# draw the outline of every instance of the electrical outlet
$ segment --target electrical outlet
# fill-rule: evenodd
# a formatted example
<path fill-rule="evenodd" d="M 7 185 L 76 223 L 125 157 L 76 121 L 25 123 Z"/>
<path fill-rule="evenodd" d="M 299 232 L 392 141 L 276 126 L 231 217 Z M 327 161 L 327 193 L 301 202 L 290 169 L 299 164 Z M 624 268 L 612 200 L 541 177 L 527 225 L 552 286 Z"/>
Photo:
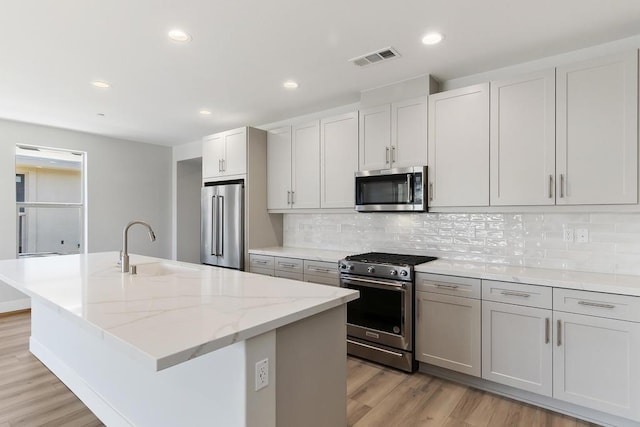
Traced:
<path fill-rule="evenodd" d="M 574 233 L 573 229 L 564 229 L 563 234 L 563 240 L 566 242 L 573 242 L 574 240 Z"/>
<path fill-rule="evenodd" d="M 589 240 L 589 234 L 588 229 L 576 229 L 576 242 L 581 243 L 587 243 Z"/>
<path fill-rule="evenodd" d="M 260 361 L 256 363 L 255 368 L 255 390 L 257 391 L 268 386 L 269 382 L 269 377 L 268 373 L 269 369 L 269 363 L 268 358 Z"/>

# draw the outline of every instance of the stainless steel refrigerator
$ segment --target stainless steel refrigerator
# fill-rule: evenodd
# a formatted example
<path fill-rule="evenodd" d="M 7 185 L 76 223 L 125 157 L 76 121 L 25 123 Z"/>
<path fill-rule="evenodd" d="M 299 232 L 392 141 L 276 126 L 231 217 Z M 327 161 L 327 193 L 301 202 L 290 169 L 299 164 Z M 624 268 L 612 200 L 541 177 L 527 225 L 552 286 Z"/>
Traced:
<path fill-rule="evenodd" d="M 205 264 L 244 270 L 244 180 L 235 180 L 232 181 L 206 183 L 201 192 L 201 262 Z"/>

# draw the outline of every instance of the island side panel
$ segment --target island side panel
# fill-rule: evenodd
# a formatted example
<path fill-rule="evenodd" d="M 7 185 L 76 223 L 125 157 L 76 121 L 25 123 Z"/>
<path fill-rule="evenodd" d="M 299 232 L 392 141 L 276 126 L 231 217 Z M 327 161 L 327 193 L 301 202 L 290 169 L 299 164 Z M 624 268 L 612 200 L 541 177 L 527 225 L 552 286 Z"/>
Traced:
<path fill-rule="evenodd" d="M 278 426 L 332 427 L 343 427 L 347 426 L 346 407 L 346 380 L 347 370 L 346 347 L 346 304 L 277 329 L 276 334 L 277 375 L 276 394 L 276 417 Z"/>
<path fill-rule="evenodd" d="M 247 427 L 247 395 L 256 392 L 247 389 L 247 353 L 245 340 L 161 371 L 155 371 L 105 343 L 100 334 L 81 326 L 52 308 L 34 299 L 32 303 L 32 324 L 31 351 L 87 405 L 108 426 L 166 426 L 187 425 L 191 427 L 217 425 Z M 260 357 L 260 352 L 253 349 L 254 357 Z M 256 408 L 264 407 L 264 403 L 257 402 Z"/>

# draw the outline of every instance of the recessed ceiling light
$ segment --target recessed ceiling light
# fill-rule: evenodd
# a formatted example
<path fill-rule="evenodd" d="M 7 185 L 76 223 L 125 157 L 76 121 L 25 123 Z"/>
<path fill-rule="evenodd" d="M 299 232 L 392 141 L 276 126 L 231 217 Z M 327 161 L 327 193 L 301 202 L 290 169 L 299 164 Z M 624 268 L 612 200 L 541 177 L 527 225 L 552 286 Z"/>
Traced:
<path fill-rule="evenodd" d="M 289 81 L 285 81 L 283 84 L 283 87 L 287 89 L 295 89 L 299 87 L 298 83 L 294 81 L 290 80 Z"/>
<path fill-rule="evenodd" d="M 199 114 L 202 115 L 207 116 L 212 114 L 212 112 L 208 110 L 203 109 L 199 111 Z"/>
<path fill-rule="evenodd" d="M 91 84 L 95 87 L 103 89 L 110 88 L 111 85 L 108 82 L 99 80 L 96 80 L 91 82 Z"/>
<path fill-rule="evenodd" d="M 426 45 L 434 45 L 440 43 L 443 39 L 444 38 L 442 34 L 435 32 L 427 34 L 422 38 L 422 43 Z"/>
<path fill-rule="evenodd" d="M 168 37 L 172 40 L 174 41 L 183 43 L 188 42 L 191 40 L 191 36 L 189 34 L 182 30 L 178 29 L 174 29 L 168 32 Z"/>

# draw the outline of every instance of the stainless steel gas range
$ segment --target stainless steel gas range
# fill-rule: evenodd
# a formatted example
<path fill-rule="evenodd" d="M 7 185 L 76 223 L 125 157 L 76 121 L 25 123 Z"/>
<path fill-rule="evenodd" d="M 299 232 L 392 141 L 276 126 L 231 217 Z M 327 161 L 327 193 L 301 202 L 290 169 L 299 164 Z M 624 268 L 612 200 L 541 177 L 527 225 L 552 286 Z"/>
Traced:
<path fill-rule="evenodd" d="M 416 370 L 414 350 L 414 302 L 415 298 L 414 281 L 414 265 L 438 259 L 430 256 L 405 255 L 373 252 L 349 256 L 339 262 L 340 278 L 340 286 L 360 291 L 360 298 L 347 304 L 347 353 L 360 357 L 409 372 Z"/>

